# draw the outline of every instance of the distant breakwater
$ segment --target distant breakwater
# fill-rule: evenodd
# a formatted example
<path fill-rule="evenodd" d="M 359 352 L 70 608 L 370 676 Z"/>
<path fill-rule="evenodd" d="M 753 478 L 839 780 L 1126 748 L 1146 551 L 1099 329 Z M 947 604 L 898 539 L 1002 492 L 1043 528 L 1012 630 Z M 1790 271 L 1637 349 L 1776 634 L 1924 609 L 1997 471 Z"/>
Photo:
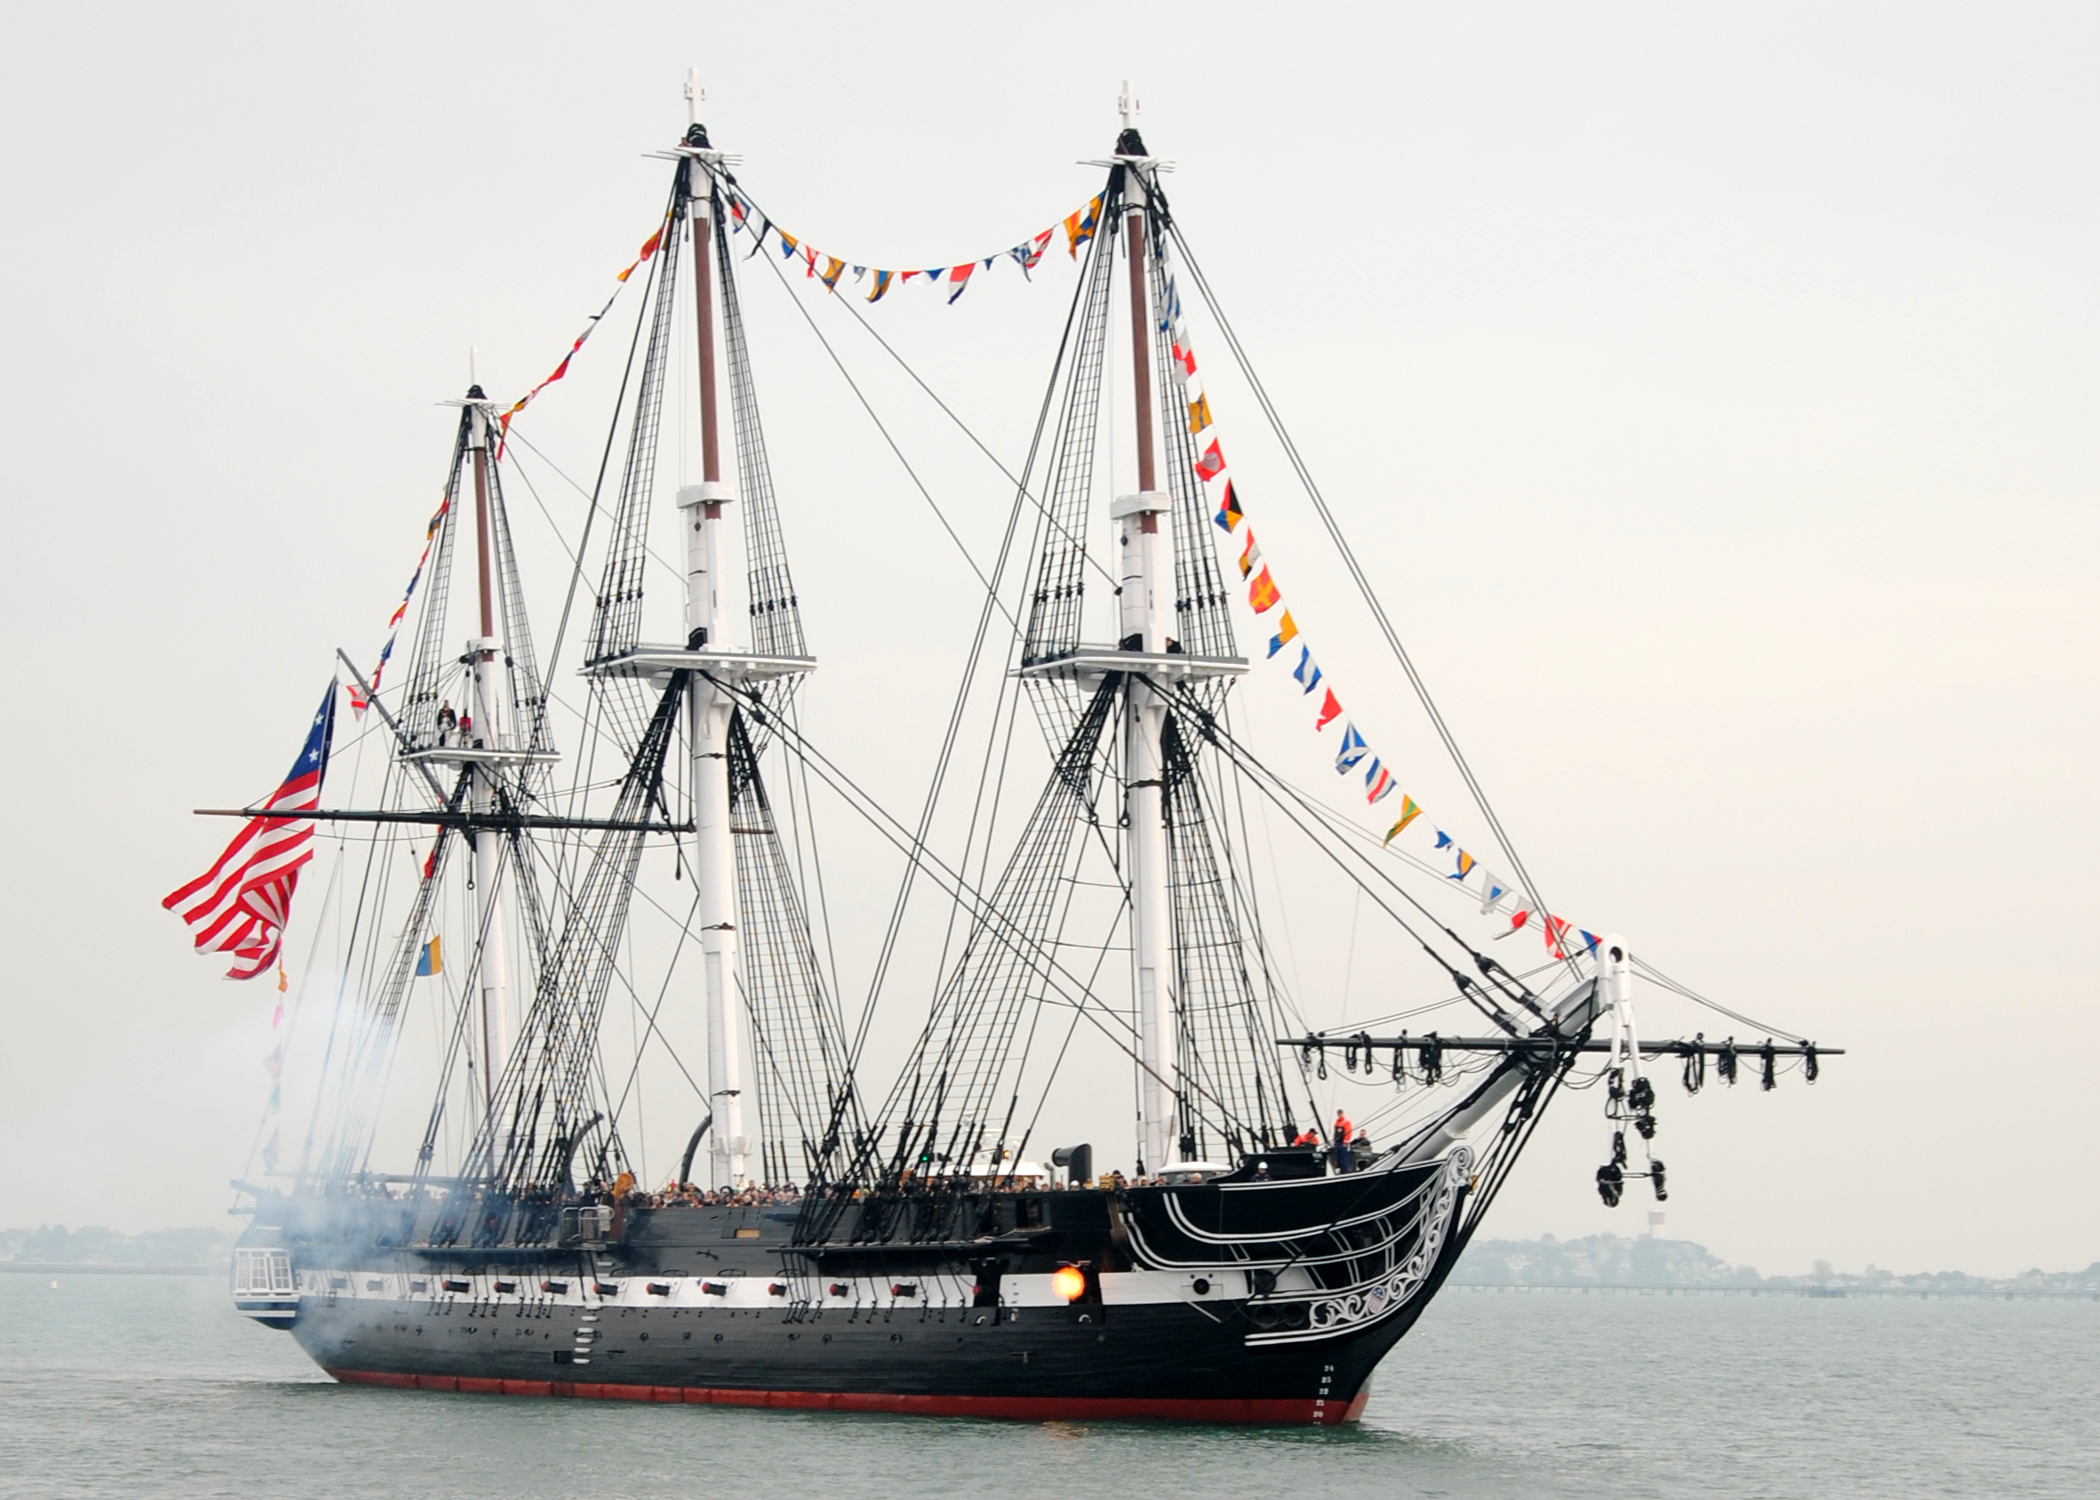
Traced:
<path fill-rule="evenodd" d="M 1630 1238 L 1608 1234 L 1563 1241 L 1549 1235 L 1535 1240 L 1475 1240 L 1456 1265 L 1449 1284 L 1479 1289 L 1659 1292 L 1826 1297 L 1877 1296 L 2100 1300 L 2100 1262 L 2076 1272 L 2029 1271 L 2012 1278 L 1985 1278 L 1957 1271 L 1898 1274 L 1870 1265 L 1862 1272 L 1843 1272 L 1820 1260 L 1808 1276 L 1761 1276 L 1754 1267 L 1731 1265 L 1694 1242 L 1654 1237 Z"/>
<path fill-rule="evenodd" d="M 1999 1290 L 1991 1289 L 1914 1290 L 1905 1288 L 1830 1288 L 1810 1286 L 1659 1285 L 1523 1285 L 1454 1281 L 1447 1283 L 1448 1290 L 1465 1292 L 1564 1295 L 1579 1294 L 1665 1296 L 1787 1297 L 1825 1299 L 1886 1298 L 1921 1299 L 1959 1299 L 1997 1301 L 2100 1301 L 2100 1291 Z"/>

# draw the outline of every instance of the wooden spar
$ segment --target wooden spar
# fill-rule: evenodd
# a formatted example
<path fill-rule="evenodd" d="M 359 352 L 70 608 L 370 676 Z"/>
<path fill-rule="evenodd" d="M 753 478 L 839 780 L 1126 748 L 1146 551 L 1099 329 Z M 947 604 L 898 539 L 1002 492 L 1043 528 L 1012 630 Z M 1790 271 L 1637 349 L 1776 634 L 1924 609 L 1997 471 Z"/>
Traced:
<path fill-rule="evenodd" d="M 506 921 L 499 897 L 499 875 L 503 854 L 500 832 L 486 825 L 472 827 L 473 883 L 480 896 L 482 938 L 477 966 L 482 1048 L 481 1080 L 484 1110 L 492 1108 L 498 1072 L 506 1047 L 509 1025 Z M 472 712 L 476 745 L 499 749 L 502 737 L 501 708 L 504 698 L 493 679 L 497 670 L 488 424 L 479 381 L 472 386 L 467 416 L 474 469 L 480 636 L 468 645 L 474 662 Z M 494 811 L 499 799 L 494 767 L 485 765 L 474 770 L 476 812 Z"/>
<path fill-rule="evenodd" d="M 476 527 L 478 570 L 480 637 L 486 640 L 495 638 L 489 507 L 488 465 L 489 455 L 486 443 L 486 429 L 477 412 L 471 418 L 474 430 L 473 464 L 476 501 Z"/>
<path fill-rule="evenodd" d="M 1450 1051 L 1495 1052 L 1517 1051 L 1602 1053 L 1611 1050 L 1609 1041 L 1573 1042 L 1548 1036 L 1518 1037 L 1445 1037 L 1424 1033 L 1398 1037 L 1341 1036 L 1278 1038 L 1275 1045 L 1321 1050 L 1348 1048 L 1383 1050 L 1399 1046 L 1414 1050 L 1426 1044 Z M 1645 1056 L 1669 1056 L 1696 1053 L 1714 1057 L 1730 1051 L 1742 1058 L 1753 1058 L 1765 1050 L 1763 1042 L 1700 1042 L 1676 1040 L 1643 1040 L 1638 1047 Z M 1770 1048 L 1775 1056 L 1843 1056 L 1846 1049 L 1799 1044 L 1776 1044 Z"/>
<path fill-rule="evenodd" d="M 695 196 L 692 200 L 692 232 L 695 272 L 696 331 L 697 335 L 703 481 L 714 482 L 721 480 L 720 470 L 711 268 L 712 226 L 709 217 L 711 199 Z"/>
<path fill-rule="evenodd" d="M 1145 258 L 1145 206 L 1141 192 L 1127 219 L 1133 389 L 1135 401 L 1135 435 L 1137 448 L 1138 488 L 1142 493 L 1156 490 L 1153 427 L 1153 396 L 1149 369 L 1150 325 Z M 1144 519 L 1144 530 L 1156 530 L 1157 517 L 1149 514 Z M 1127 180 L 1135 180 L 1135 174 L 1129 174 Z"/>
<path fill-rule="evenodd" d="M 506 813 L 499 810 L 481 811 L 454 810 L 404 811 L 356 809 L 286 811 L 252 808 L 194 809 L 192 815 L 232 817 L 287 823 L 304 820 L 433 826 L 466 829 L 482 828 L 617 831 L 677 834 L 691 832 L 691 823 L 658 823 Z"/>

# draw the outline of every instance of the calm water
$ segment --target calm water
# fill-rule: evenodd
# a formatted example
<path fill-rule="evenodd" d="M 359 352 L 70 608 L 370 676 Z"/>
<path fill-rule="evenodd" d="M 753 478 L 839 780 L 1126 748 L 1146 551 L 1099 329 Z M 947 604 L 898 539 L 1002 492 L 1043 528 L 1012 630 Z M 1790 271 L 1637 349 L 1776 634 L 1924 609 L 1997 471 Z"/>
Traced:
<path fill-rule="evenodd" d="M 385 1392 L 332 1386 L 289 1341 L 230 1312 L 216 1277 L 43 1277 L 0 1274 L 0 1493 L 59 1496 L 476 1496 L 589 1500 L 724 1493 L 739 1497 L 1002 1496 L 1327 1500 L 1331 1497 L 1750 1496 L 2100 1496 L 2100 1304 L 1532 1295 L 1448 1291 L 1383 1367 L 1363 1425 L 1326 1431 L 1195 1429 L 1163 1425 L 1031 1425 Z"/>

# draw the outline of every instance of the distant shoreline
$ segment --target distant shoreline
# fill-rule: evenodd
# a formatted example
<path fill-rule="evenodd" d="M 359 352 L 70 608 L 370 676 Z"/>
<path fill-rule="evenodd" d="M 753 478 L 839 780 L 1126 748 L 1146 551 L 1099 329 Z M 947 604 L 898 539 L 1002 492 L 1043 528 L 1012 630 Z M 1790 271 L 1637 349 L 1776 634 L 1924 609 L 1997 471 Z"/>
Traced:
<path fill-rule="evenodd" d="M 0 1272 L 46 1275 L 80 1274 L 97 1275 L 129 1274 L 134 1275 L 225 1275 L 225 1265 L 215 1263 L 137 1263 L 0 1261 Z"/>
<path fill-rule="evenodd" d="M 2011 1290 L 1999 1288 L 1952 1288 L 1930 1289 L 1791 1286 L 1580 1284 L 1524 1284 L 1447 1281 L 1445 1290 L 1477 1293 L 1552 1294 L 1603 1294 L 1657 1296 L 1690 1295 L 1744 1297 L 1784 1297 L 1818 1299 L 1897 1299 L 1928 1300 L 2100 1302 L 2100 1290 Z"/>
<path fill-rule="evenodd" d="M 2035 1268 L 2014 1277 L 1990 1278 L 1954 1271 L 1900 1274 L 1869 1265 L 1861 1272 L 1843 1272 L 1820 1260 L 1809 1275 L 1761 1276 L 1754 1267 L 1731 1265 L 1695 1242 L 1650 1236 L 1638 1239 L 1596 1233 L 1573 1241 L 1546 1235 L 1531 1240 L 1479 1240 L 1469 1245 L 1450 1277 L 1450 1285 L 1531 1290 L 1631 1290 L 1650 1294 L 1675 1290 L 1758 1295 L 1956 1297 L 2023 1300 L 2100 1300 L 2100 1261 L 2080 1271 L 2045 1272 Z"/>

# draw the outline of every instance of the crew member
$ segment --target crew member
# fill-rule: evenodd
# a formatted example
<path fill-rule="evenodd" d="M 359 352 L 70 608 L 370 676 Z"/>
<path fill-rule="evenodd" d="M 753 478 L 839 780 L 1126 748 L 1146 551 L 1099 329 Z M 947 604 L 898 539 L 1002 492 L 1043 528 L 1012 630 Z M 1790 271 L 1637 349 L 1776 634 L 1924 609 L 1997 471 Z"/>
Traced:
<path fill-rule="evenodd" d="M 1334 1123 L 1332 1137 L 1337 1172 L 1346 1173 L 1350 1171 L 1350 1143 L 1355 1129 L 1342 1110 L 1338 1108 Z"/>

